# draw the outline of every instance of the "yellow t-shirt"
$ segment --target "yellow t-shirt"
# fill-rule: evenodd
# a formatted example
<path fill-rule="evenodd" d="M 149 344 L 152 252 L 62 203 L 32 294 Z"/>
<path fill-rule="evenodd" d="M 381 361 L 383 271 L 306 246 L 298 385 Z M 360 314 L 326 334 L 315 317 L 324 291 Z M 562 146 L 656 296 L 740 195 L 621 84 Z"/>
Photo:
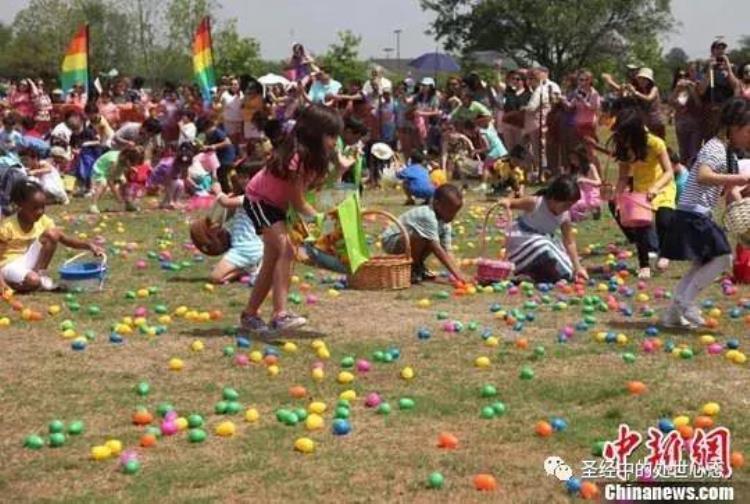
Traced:
<path fill-rule="evenodd" d="M 55 227 L 54 221 L 46 215 L 43 215 L 33 226 L 28 232 L 22 230 L 16 216 L 6 218 L 0 224 L 0 267 L 4 266 L 14 260 L 26 253 L 31 244 L 41 236 L 46 231 Z"/>
<path fill-rule="evenodd" d="M 660 138 L 648 132 L 647 141 L 647 155 L 645 160 L 632 163 L 631 167 L 633 179 L 633 192 L 646 193 L 663 174 L 663 170 L 659 161 L 661 154 L 666 152 L 667 148 L 665 142 Z M 652 208 L 655 210 L 662 207 L 669 208 L 675 208 L 676 192 L 676 185 L 673 179 L 652 201 Z"/>

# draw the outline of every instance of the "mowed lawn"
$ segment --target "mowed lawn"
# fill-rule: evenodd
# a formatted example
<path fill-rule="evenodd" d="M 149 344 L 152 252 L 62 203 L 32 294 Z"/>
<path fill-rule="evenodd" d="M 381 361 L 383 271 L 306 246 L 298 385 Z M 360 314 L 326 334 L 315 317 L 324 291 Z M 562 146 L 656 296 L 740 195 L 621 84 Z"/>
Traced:
<path fill-rule="evenodd" d="M 650 299 L 617 296 L 635 312 L 629 317 L 613 312 L 593 312 L 596 322 L 564 343 L 557 342 L 561 328 L 582 322 L 584 304 L 572 302 L 562 311 L 552 310 L 559 291 L 552 291 L 547 304 L 539 292 L 494 292 L 454 297 L 450 286 L 429 284 L 397 292 L 334 291 L 329 273 L 298 265 L 293 292 L 303 301 L 293 308 L 309 316 L 309 327 L 292 337 L 297 349 L 279 347 L 278 374 L 273 376 L 263 362 L 238 367 L 235 356 L 267 347 L 256 342 L 228 357 L 224 348 L 236 346 L 233 327 L 250 291 L 241 283 L 208 289 L 204 283 L 213 259 L 199 260 L 186 245 L 188 214 L 180 212 L 104 213 L 100 218 L 80 214 L 86 203 L 78 200 L 68 208 L 50 208 L 50 215 L 70 233 L 106 237 L 110 271 L 104 292 L 67 296 L 57 293 L 19 297 L 26 307 L 45 313 L 42 321 L 26 322 L 6 304 L 0 304 L 0 316 L 10 316 L 12 325 L 0 329 L 0 433 L 0 492 L 3 501 L 258 502 L 569 502 L 564 485 L 543 472 L 543 460 L 554 454 L 566 460 L 578 476 L 596 441 L 614 438 L 621 422 L 643 433 L 661 418 L 699 415 L 702 405 L 712 400 L 722 407 L 716 421 L 732 430 L 733 450 L 745 451 L 750 443 L 750 406 L 747 399 L 748 367 L 707 353 L 699 336 L 713 334 L 719 344 L 735 337 L 746 350 L 750 310 L 743 309 L 739 318 L 731 319 L 728 312 L 750 296 L 747 285 L 734 296 L 723 296 L 718 282 L 705 294 L 722 312 L 717 330 L 658 334 L 659 341 L 690 347 L 695 355 L 687 360 L 662 350 L 644 353 L 645 329 L 657 319 L 641 315 L 645 304 L 659 312 L 668 301 L 656 298 L 656 288 L 672 289 L 685 266 L 677 264 L 639 291 L 632 276 L 624 282 Z M 130 417 L 141 406 L 155 414 L 161 403 L 170 403 L 180 416 L 202 414 L 208 438 L 202 443 L 189 443 L 186 432 L 159 439 L 153 448 L 137 447 L 145 428 L 134 426 Z M 479 254 L 478 228 L 488 203 L 471 194 L 454 228 L 459 257 L 470 258 Z M 47 424 L 54 419 L 85 422 L 84 434 L 67 438 L 63 447 L 23 448 L 24 437 L 35 433 L 48 440 Z M 137 475 L 122 474 L 117 459 L 91 461 L 90 449 L 115 438 L 137 452 L 141 467 Z M 327 404 L 322 430 L 308 431 L 303 422 L 291 427 L 276 420 L 277 409 L 305 408 L 314 400 Z M 601 220 L 578 224 L 578 248 L 622 240 L 607 212 Z M 147 307 L 146 327 L 167 326 L 163 335 L 150 335 L 136 329 L 119 344 L 110 343 L 111 328 L 140 308 Z M 334 437 L 332 424 L 339 394 L 347 390 L 357 391 L 350 410 L 351 434 Z M 364 206 L 401 212 L 402 195 L 394 190 L 367 193 Z M 370 360 L 372 368 L 345 385 L 336 381 L 345 357 Z M 225 387 L 236 388 L 243 409 L 233 416 L 213 413 Z M 90 330 L 96 335 L 84 351 L 74 351 L 60 328 L 64 320 L 72 321 L 79 336 Z M 493 304 L 535 315 L 518 331 L 490 310 Z M 543 439 L 534 434 L 535 422 L 564 417 L 568 429 Z M 320 359 L 310 345 L 319 337 L 329 350 L 322 381 L 313 380 L 311 370 Z M 739 503 L 750 496 L 748 468 L 737 469 L 732 480 Z M 491 494 L 476 492 L 471 479 L 480 472 L 495 476 L 499 488 Z M 200 312 L 221 311 L 219 320 L 192 321 L 174 314 L 181 306 Z M 393 407 L 388 416 L 366 407 L 364 397 L 375 391 Z M 505 403 L 506 414 L 489 420 L 481 417 L 482 408 L 498 401 Z M 448 431 L 460 440 L 456 450 L 438 449 L 437 436 Z M 180 271 L 164 270 L 153 256 L 168 250 Z M 317 443 L 313 454 L 295 452 L 294 442 L 307 436 Z M 215 426 L 228 419 L 237 426 L 234 437 L 218 437 Z M 600 343 L 594 336 L 609 331 L 627 336 L 625 343 Z M 629 380 L 640 380 L 649 387 L 645 395 L 631 396 L 625 388 Z M 392 363 L 375 362 L 374 353 L 394 348 L 401 354 Z M 427 476 L 436 470 L 446 478 L 443 489 L 427 489 Z M 607 261 L 606 253 L 586 255 L 586 266 L 601 266 Z M 462 332 L 445 332 L 443 315 L 463 324 Z M 607 279 L 600 275 L 585 294 L 607 298 L 597 287 Z M 172 323 L 159 323 L 156 306 L 166 305 Z M 251 406 L 259 412 L 258 422 L 246 423 L 243 411 Z M 149 297 L 128 299 L 127 291 L 151 288 Z M 307 388 L 304 398 L 293 398 L 288 390 L 297 384 Z M 151 385 L 148 396 L 139 396 L 134 389 L 143 380 Z M 497 397 L 481 397 L 482 386 L 496 386 Z M 169 370 L 171 358 L 183 359 L 182 371 Z M 490 367 L 475 367 L 476 357 L 489 356 Z M 416 337 L 421 326 L 432 332 L 429 340 Z M 498 346 L 490 346 L 481 336 L 489 330 Z M 399 408 L 401 398 L 413 399 L 413 409 Z M 400 374 L 408 365 L 416 376 L 406 381 Z M 533 369 L 533 380 L 519 378 L 523 368 Z M 204 343 L 202 352 L 190 349 L 196 339 Z M 58 315 L 47 314 L 51 305 L 62 307 Z M 304 302 L 310 293 L 318 299 L 316 305 Z M 632 364 L 622 358 L 627 352 L 636 355 Z M 54 269 L 67 254 L 60 249 Z M 147 261 L 145 270 L 135 267 L 138 260 Z M 100 314 L 91 315 L 91 305 L 99 306 Z"/>

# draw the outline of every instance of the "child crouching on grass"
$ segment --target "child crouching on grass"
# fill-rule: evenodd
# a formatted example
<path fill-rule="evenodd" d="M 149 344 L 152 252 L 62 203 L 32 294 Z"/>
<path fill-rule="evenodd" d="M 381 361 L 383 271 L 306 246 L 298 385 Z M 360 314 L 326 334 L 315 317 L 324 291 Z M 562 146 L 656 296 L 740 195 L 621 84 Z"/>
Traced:
<path fill-rule="evenodd" d="M 304 219 L 314 219 L 318 212 L 304 199 L 307 191 L 320 189 L 327 176 L 329 166 L 334 160 L 336 141 L 342 129 L 342 121 L 338 114 L 331 109 L 318 105 L 312 105 L 301 112 L 293 129 L 268 161 L 265 167 L 247 183 L 243 206 L 253 224 L 256 233 L 262 237 L 264 248 L 263 258 L 258 277 L 247 305 L 240 317 L 241 330 L 264 334 L 271 330 L 285 330 L 297 328 L 307 323 L 306 319 L 287 310 L 286 305 L 294 256 L 294 247 L 290 239 L 286 219 L 287 212 L 293 207 Z M 259 315 L 260 306 L 272 290 L 273 308 L 270 326 Z"/>
<path fill-rule="evenodd" d="M 211 283 L 222 284 L 236 280 L 245 274 L 249 274 L 251 279 L 250 284 L 253 285 L 257 276 L 257 269 L 263 257 L 264 246 L 261 237 L 256 233 L 252 222 L 247 212 L 243 210 L 244 198 L 244 189 L 250 179 L 254 168 L 251 163 L 245 163 L 235 168 L 235 172 L 230 181 L 233 187 L 233 195 L 221 194 L 217 197 L 217 204 L 233 213 L 226 226 L 231 237 L 230 248 L 214 267 L 210 275 Z"/>
<path fill-rule="evenodd" d="M 445 184 L 436 189 L 431 204 L 419 206 L 409 210 L 400 216 L 399 220 L 406 229 L 409 235 L 409 240 L 412 256 L 412 283 L 419 283 L 425 280 L 433 280 L 436 276 L 426 268 L 424 263 L 431 253 L 435 255 L 457 282 L 464 282 L 464 278 L 450 254 L 451 246 L 451 223 L 463 204 L 463 198 L 461 192 L 455 185 Z M 399 229 L 394 225 L 385 230 L 381 237 L 383 250 L 390 254 L 403 254 L 405 250 L 405 244 Z"/>
<path fill-rule="evenodd" d="M 97 203 L 109 187 L 116 200 L 125 203 L 125 211 L 138 211 L 131 199 L 131 194 L 128 190 L 126 175 L 130 172 L 134 172 L 144 161 L 144 154 L 142 149 L 138 147 L 128 147 L 120 151 L 109 151 L 97 159 L 92 168 L 93 200 L 89 212 L 95 214 L 101 213 Z"/>
<path fill-rule="evenodd" d="M 520 210 L 524 213 L 515 220 L 506 243 L 508 260 L 514 263 L 516 275 L 529 277 L 535 282 L 555 283 L 561 280 L 588 279 L 588 274 L 585 268 L 581 265 L 573 232 L 569 210 L 581 198 L 580 190 L 575 177 L 564 175 L 552 180 L 547 187 L 535 195 L 516 199 L 500 200 L 508 210 Z M 563 238 L 562 244 L 554 235 L 559 228 Z"/>
<path fill-rule="evenodd" d="M 18 209 L 16 215 L 4 219 L 0 225 L 0 292 L 4 292 L 8 287 L 19 292 L 32 292 L 40 289 L 47 291 L 54 290 L 56 286 L 46 271 L 59 243 L 71 248 L 91 251 L 96 255 L 102 255 L 102 249 L 93 243 L 75 239 L 64 234 L 45 213 L 47 197 L 41 185 L 31 180 L 22 180 L 14 185 L 11 191 L 11 199 Z"/>

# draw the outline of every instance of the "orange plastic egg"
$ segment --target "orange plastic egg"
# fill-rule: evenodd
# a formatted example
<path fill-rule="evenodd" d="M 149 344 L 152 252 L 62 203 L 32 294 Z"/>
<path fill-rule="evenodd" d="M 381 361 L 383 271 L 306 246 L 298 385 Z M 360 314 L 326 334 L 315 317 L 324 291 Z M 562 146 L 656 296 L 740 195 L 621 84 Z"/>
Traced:
<path fill-rule="evenodd" d="M 552 426 L 548 422 L 544 421 L 540 421 L 535 424 L 535 432 L 538 436 L 543 437 L 549 437 L 553 431 Z"/>
<path fill-rule="evenodd" d="M 482 491 L 492 491 L 496 490 L 497 486 L 496 479 L 492 475 L 486 474 L 477 474 L 474 478 L 474 485 L 477 490 Z"/>

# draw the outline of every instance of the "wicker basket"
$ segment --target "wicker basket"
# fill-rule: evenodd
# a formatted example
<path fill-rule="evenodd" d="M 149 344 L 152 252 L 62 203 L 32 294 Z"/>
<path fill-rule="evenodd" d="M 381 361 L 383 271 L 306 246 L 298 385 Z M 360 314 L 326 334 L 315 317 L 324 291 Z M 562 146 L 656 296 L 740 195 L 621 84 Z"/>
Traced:
<path fill-rule="evenodd" d="M 376 210 L 362 211 L 362 216 L 373 215 L 384 217 L 396 224 L 404 240 L 404 254 L 373 257 L 361 265 L 354 274 L 350 274 L 348 278 L 348 287 L 359 290 L 396 290 L 409 288 L 411 284 L 411 247 L 408 232 L 395 216 L 387 212 Z"/>
<path fill-rule="evenodd" d="M 749 231 L 750 231 L 750 199 L 741 199 L 743 200 L 736 201 L 728 205 L 724 217 L 725 226 L 730 233 L 737 235 L 743 235 Z"/>
<path fill-rule="evenodd" d="M 516 266 L 511 262 L 507 261 L 507 249 L 501 259 L 488 259 L 484 257 L 487 249 L 487 228 L 490 217 L 493 211 L 498 208 L 503 206 L 500 202 L 489 208 L 485 216 L 481 237 L 482 247 L 477 263 L 477 271 L 476 280 L 480 285 L 484 285 L 498 282 L 507 279 L 513 272 Z M 506 237 L 508 236 L 512 222 L 512 213 L 508 210 L 506 218 Z"/>

